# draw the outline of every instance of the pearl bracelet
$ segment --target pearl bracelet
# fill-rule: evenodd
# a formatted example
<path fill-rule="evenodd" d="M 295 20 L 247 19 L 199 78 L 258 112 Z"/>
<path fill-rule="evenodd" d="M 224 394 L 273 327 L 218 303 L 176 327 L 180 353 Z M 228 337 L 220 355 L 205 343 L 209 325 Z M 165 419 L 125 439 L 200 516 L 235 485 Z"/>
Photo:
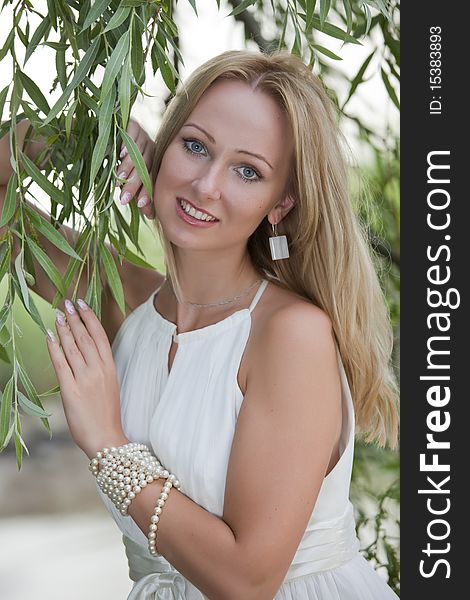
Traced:
<path fill-rule="evenodd" d="M 156 544 L 156 539 L 159 521 L 165 502 L 168 498 L 171 488 L 175 487 L 179 490 L 179 482 L 173 474 L 170 474 L 165 483 L 157 501 L 157 503 L 154 509 L 154 513 L 151 517 L 148 536 L 148 545 L 149 551 L 152 556 L 158 555 Z"/>
<path fill-rule="evenodd" d="M 95 475 L 99 487 L 111 500 L 123 516 L 127 516 L 129 507 L 132 501 L 141 490 L 156 479 L 161 478 L 168 479 L 171 475 L 161 464 L 156 457 L 151 454 L 146 445 L 132 442 L 119 447 L 104 448 L 90 461 L 89 470 Z M 179 488 L 179 481 L 173 476 L 175 480 L 174 485 Z"/>

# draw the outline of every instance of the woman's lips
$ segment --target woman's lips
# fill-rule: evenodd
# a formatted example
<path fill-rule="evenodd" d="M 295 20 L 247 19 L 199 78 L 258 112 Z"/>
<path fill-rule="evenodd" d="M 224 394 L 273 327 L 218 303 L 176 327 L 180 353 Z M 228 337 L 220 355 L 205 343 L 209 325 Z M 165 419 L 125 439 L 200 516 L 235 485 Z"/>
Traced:
<path fill-rule="evenodd" d="M 213 221 L 205 221 L 197 219 L 186 213 L 182 208 L 179 199 L 176 199 L 176 212 L 179 217 L 184 221 L 189 224 L 197 227 L 201 227 L 206 228 L 215 225 L 219 220 Z M 208 214 L 210 213 L 205 213 Z"/>

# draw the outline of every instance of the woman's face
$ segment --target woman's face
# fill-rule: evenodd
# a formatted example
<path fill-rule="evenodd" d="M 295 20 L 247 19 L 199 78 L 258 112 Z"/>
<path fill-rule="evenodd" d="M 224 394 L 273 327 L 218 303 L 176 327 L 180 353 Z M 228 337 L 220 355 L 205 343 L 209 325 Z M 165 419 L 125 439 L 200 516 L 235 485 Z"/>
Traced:
<path fill-rule="evenodd" d="M 290 172 L 293 149 L 293 138 L 287 118 L 273 99 L 263 92 L 253 91 L 245 82 L 222 80 L 217 82 L 206 91 L 183 126 L 168 147 L 164 154 L 154 187 L 154 199 L 156 214 L 168 239 L 177 247 L 199 250 L 212 250 L 243 246 L 265 216 L 270 215 L 270 221 L 277 224 L 292 206 L 292 202 L 284 193 Z M 208 214 L 217 220 L 204 220 Z"/>

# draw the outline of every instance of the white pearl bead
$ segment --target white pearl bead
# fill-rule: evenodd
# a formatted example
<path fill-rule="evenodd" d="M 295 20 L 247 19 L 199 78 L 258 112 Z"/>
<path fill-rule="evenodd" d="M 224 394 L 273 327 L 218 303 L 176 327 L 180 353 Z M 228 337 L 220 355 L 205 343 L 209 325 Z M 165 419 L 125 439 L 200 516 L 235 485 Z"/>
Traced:
<path fill-rule="evenodd" d="M 134 490 L 135 494 L 137 494 L 141 492 L 141 487 L 138 485 L 137 485 L 133 487 L 133 492 Z"/>
<path fill-rule="evenodd" d="M 164 501 L 166 501 L 168 498 L 168 494 L 163 492 L 160 494 L 160 498 Z"/>
<path fill-rule="evenodd" d="M 134 491 L 130 491 L 128 494 L 128 498 L 131 500 L 135 498 L 136 494 Z"/>
<path fill-rule="evenodd" d="M 151 540 L 157 539 L 156 538 L 156 533 L 153 531 L 152 531 L 148 534 L 148 538 Z"/>
<path fill-rule="evenodd" d="M 160 515 L 162 512 L 162 508 L 159 506 L 158 505 L 155 509 L 155 514 Z"/>
<path fill-rule="evenodd" d="M 160 518 L 156 515 L 152 515 L 151 520 L 152 523 L 158 523 L 159 519 Z"/>
<path fill-rule="evenodd" d="M 161 507 L 163 506 L 165 501 L 160 497 L 157 501 L 157 506 Z"/>
<path fill-rule="evenodd" d="M 163 469 L 162 475 L 165 479 L 169 477 L 169 472 L 165 469 L 164 471 Z"/>
<path fill-rule="evenodd" d="M 155 532 L 157 529 L 157 525 L 153 523 L 149 526 L 149 530 L 153 532 Z"/>

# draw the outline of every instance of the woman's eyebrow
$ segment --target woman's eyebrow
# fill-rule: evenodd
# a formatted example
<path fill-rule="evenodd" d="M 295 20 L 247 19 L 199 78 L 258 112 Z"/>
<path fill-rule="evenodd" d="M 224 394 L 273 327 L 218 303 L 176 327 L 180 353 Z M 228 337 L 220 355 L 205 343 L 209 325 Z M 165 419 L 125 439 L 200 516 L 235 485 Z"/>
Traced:
<path fill-rule="evenodd" d="M 272 165 L 262 155 L 248 151 L 240 149 L 236 149 L 235 152 L 247 154 L 255 157 L 263 161 L 272 169 L 273 169 Z M 194 123 L 186 123 L 182 126 L 191 126 L 196 128 L 203 132 L 211 142 L 215 145 L 216 143 L 214 138 L 205 130 L 200 126 Z"/>

